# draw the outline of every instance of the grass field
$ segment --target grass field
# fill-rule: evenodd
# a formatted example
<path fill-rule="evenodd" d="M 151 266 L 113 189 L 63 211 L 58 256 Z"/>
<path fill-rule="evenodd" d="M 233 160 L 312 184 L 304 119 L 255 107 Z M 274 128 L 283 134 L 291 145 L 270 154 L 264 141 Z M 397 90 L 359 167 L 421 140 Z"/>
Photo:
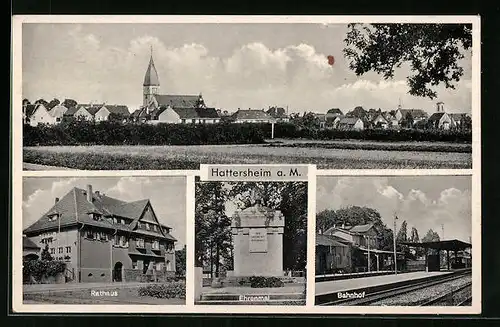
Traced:
<path fill-rule="evenodd" d="M 27 163 L 87 170 L 126 170 L 133 169 L 137 170 L 184 169 L 198 169 L 200 163 L 207 164 L 280 164 L 316 164 L 319 169 L 410 169 L 414 168 L 425 169 L 439 168 L 444 169 L 467 169 L 472 167 L 472 154 L 466 150 L 458 150 L 453 152 L 425 151 L 425 145 L 419 144 L 421 151 L 402 151 L 393 146 L 388 150 L 339 149 L 331 147 L 302 145 L 294 141 L 293 146 L 259 145 L 210 145 L 188 146 L 63 146 L 25 147 L 23 151 L 23 161 Z M 468 145 L 452 145 L 458 147 L 466 149 Z"/>

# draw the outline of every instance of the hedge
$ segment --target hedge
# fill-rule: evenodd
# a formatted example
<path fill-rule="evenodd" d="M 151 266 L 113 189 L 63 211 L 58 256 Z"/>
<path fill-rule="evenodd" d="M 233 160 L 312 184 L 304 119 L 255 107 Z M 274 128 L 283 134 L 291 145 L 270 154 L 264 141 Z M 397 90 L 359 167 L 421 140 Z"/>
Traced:
<path fill-rule="evenodd" d="M 280 278 L 274 277 L 256 276 L 252 276 L 249 280 L 251 288 L 266 288 L 279 287 L 283 287 L 284 285 L 283 281 Z"/>
<path fill-rule="evenodd" d="M 66 268 L 66 263 L 62 261 L 58 261 L 52 260 L 53 261 L 43 260 L 31 260 L 23 263 L 23 275 L 28 276 L 32 276 L 37 282 L 41 281 L 43 277 L 53 277 L 60 273 L 64 272 Z"/>
<path fill-rule="evenodd" d="M 23 136 L 23 142 L 24 146 L 48 145 L 193 145 L 216 144 L 254 144 L 263 143 L 265 137 L 261 125 L 249 124 L 231 124 L 227 123 L 213 124 L 141 124 L 114 122 L 101 122 L 74 121 L 53 125 L 39 125 L 35 127 L 28 125 L 24 125 Z"/>
<path fill-rule="evenodd" d="M 53 125 L 39 125 L 35 127 L 24 124 L 23 137 L 24 146 L 51 145 L 198 145 L 221 144 L 258 144 L 271 137 L 271 124 L 255 124 L 249 123 L 241 124 L 229 123 L 207 124 L 143 124 L 112 122 L 108 121 L 102 122 L 74 121 Z M 307 128 L 302 128 L 291 123 L 276 123 L 274 130 L 274 137 L 286 139 L 337 140 L 347 139 L 383 141 L 434 141 L 472 143 L 472 131 L 454 130 L 386 129 L 346 130 Z"/>
<path fill-rule="evenodd" d="M 139 296 L 147 296 L 165 299 L 174 298 L 186 299 L 186 286 L 184 281 L 173 281 L 161 284 L 150 284 L 146 286 L 140 287 L 138 291 Z"/>

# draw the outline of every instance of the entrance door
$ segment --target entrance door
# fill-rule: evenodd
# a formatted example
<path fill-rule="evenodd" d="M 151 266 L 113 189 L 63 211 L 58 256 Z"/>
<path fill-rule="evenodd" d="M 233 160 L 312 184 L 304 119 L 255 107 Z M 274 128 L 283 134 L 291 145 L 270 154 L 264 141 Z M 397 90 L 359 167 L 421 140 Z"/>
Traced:
<path fill-rule="evenodd" d="M 143 267 L 143 274 L 147 274 L 146 273 L 149 267 L 150 262 L 148 261 L 150 260 L 144 260 Z"/>
<path fill-rule="evenodd" d="M 117 262 L 114 267 L 113 274 L 113 281 L 117 282 L 121 282 L 122 280 L 122 269 L 123 265 L 121 262 Z"/>

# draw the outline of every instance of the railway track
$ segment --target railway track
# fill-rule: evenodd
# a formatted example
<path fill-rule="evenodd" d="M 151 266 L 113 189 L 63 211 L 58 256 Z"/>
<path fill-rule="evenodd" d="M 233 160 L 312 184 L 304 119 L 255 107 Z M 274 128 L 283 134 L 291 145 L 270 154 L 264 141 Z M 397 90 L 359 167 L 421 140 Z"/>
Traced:
<path fill-rule="evenodd" d="M 472 288 L 472 282 L 469 282 L 459 287 L 454 289 L 453 289 L 443 294 L 431 299 L 424 302 L 421 306 L 429 306 L 448 305 L 452 305 L 463 306 L 470 305 L 472 298 L 467 292 Z M 465 293 L 466 295 L 464 299 L 460 299 L 456 302 L 455 297 L 458 295 L 462 294 Z"/>
<path fill-rule="evenodd" d="M 346 306 L 365 305 L 369 305 L 375 302 L 379 301 L 400 295 L 420 290 L 424 288 L 430 287 L 461 278 L 471 273 L 471 269 L 467 269 L 455 272 L 453 274 L 440 276 L 430 279 L 414 282 L 404 285 L 392 287 L 388 284 L 388 288 L 384 288 L 377 291 L 366 294 L 363 298 L 338 299 L 322 303 L 317 303 L 317 305 L 327 306 L 332 305 L 342 305 Z M 436 304 L 440 301 L 437 297 L 433 299 L 429 300 L 427 305 L 437 305 L 430 302 L 434 300 Z M 441 300 L 448 298 L 443 295 Z M 464 290 L 468 285 L 463 285 Z M 468 287 L 470 287 L 469 283 Z"/>

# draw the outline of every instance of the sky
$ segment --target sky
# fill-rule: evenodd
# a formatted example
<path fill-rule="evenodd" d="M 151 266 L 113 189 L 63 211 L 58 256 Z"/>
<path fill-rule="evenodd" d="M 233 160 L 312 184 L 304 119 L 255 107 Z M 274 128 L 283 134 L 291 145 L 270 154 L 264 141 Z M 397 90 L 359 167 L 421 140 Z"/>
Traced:
<path fill-rule="evenodd" d="M 408 234 L 413 226 L 418 229 L 420 238 L 424 237 L 429 229 L 433 229 L 443 240 L 441 224 L 444 224 L 444 239 L 458 239 L 468 243 L 471 235 L 472 225 L 471 196 L 471 176 L 411 176 L 383 177 L 343 177 L 324 176 L 318 177 L 317 188 L 317 212 L 327 209 L 336 210 L 340 208 L 351 206 L 365 206 L 377 210 L 381 215 L 383 222 L 392 229 L 394 212 L 398 217 L 398 227 L 405 219 L 408 225 Z"/>
<path fill-rule="evenodd" d="M 118 177 L 106 178 L 102 177 L 86 178 L 57 178 L 25 177 L 23 181 L 23 229 L 35 222 L 51 208 L 56 197 L 62 198 L 74 187 L 86 189 L 86 185 L 91 184 L 94 192 L 98 191 L 112 197 L 125 201 L 135 201 L 145 199 L 149 199 L 160 223 L 172 228 L 171 234 L 177 239 L 176 249 L 181 249 L 186 243 L 186 177 L 172 177 Z"/>
<path fill-rule="evenodd" d="M 202 94 L 208 106 L 230 111 L 249 108 L 288 107 L 290 113 L 309 111 L 324 113 L 331 108 L 339 108 L 346 112 L 357 106 L 395 110 L 400 100 L 404 108 L 420 108 L 433 113 L 438 101 L 444 102 L 446 112 L 471 112 L 471 57 L 469 52 L 461 63 L 465 73 L 455 90 L 438 87 L 438 98 L 433 100 L 408 95 L 406 81 L 409 71 L 405 65 L 396 70 L 394 79 L 385 81 L 376 73 L 368 73 L 358 78 L 348 67 L 348 63 L 342 55 L 347 26 L 343 24 L 281 23 L 247 24 L 121 24 L 117 23 L 101 24 L 25 23 L 23 27 L 23 56 L 23 97 L 33 102 L 41 97 L 46 100 L 72 98 L 81 103 L 126 104 L 131 112 L 142 105 L 142 85 L 152 46 L 155 65 L 159 73 L 161 94 Z M 328 65 L 327 55 L 335 56 L 334 66 Z"/>

